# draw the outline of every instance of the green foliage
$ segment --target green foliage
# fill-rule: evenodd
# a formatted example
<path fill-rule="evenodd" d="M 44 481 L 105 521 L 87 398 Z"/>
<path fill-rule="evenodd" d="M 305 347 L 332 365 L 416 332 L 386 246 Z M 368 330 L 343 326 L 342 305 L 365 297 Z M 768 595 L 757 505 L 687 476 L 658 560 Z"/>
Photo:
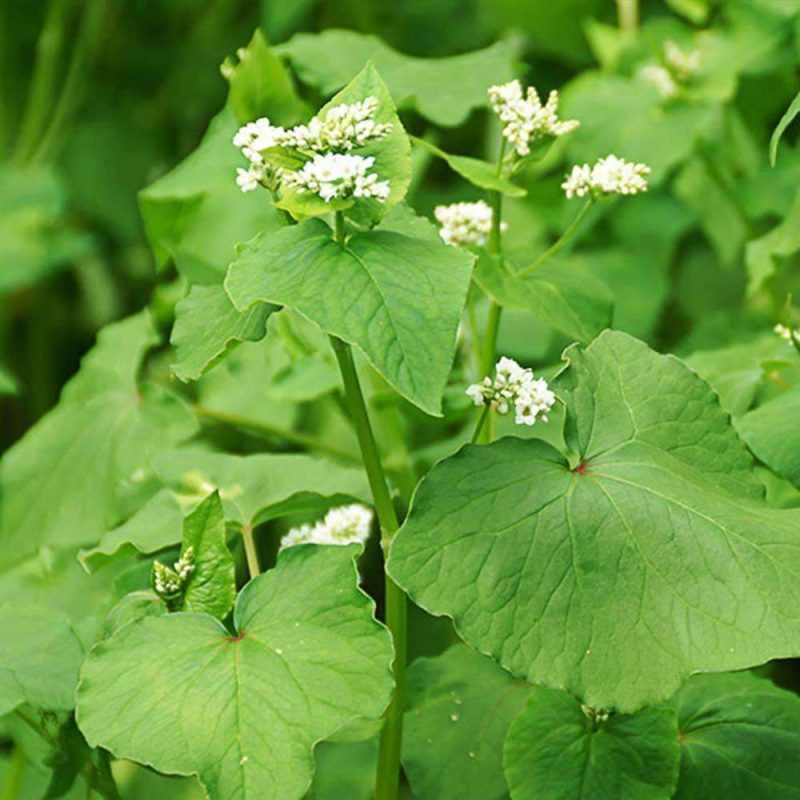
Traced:
<path fill-rule="evenodd" d="M 655 706 L 633 714 L 609 714 L 583 706 L 563 691 L 537 687 L 532 690 L 524 710 L 513 722 L 505 743 L 504 762 L 512 798 L 547 797 L 556 800 L 667 800 L 672 796 L 678 775 L 679 753 L 676 718 L 669 708 Z"/>
<path fill-rule="evenodd" d="M 234 615 L 235 635 L 207 614 L 176 614 L 130 623 L 94 648 L 84 664 L 78 694 L 78 722 L 89 743 L 172 774 L 198 774 L 211 798 L 301 798 L 312 780 L 312 746 L 351 721 L 379 716 L 389 698 L 391 647 L 386 632 L 372 619 L 372 604 L 354 584 L 353 549 L 300 547 L 287 550 L 274 570 L 250 583 L 239 597 Z"/>

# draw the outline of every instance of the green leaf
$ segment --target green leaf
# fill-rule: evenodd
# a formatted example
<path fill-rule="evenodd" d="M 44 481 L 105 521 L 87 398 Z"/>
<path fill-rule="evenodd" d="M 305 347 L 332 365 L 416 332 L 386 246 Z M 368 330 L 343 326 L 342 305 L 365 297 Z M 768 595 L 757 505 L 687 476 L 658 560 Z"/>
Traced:
<path fill-rule="evenodd" d="M 408 672 L 408 695 L 409 709 L 405 715 L 402 757 L 404 768 L 415 797 L 421 800 L 456 800 L 467 797 L 471 800 L 503 800 L 508 794 L 502 763 L 503 744 L 512 720 L 524 706 L 530 687 L 514 680 L 489 659 L 458 643 L 436 658 L 420 658 L 414 661 Z"/>
<path fill-rule="evenodd" d="M 374 118 L 376 122 L 391 125 L 390 131 L 386 135 L 352 151 L 356 155 L 374 158 L 375 162 L 371 170 L 378 175 L 380 180 L 388 180 L 390 187 L 389 195 L 384 203 L 372 198 L 326 201 L 313 193 L 289 187 L 282 187 L 280 201 L 275 205 L 289 211 L 297 219 L 328 214 L 332 211 L 346 209 L 348 215 L 361 224 L 370 225 L 375 223 L 405 197 L 411 177 L 411 152 L 410 143 L 396 111 L 394 103 L 385 84 L 373 65 L 369 63 L 317 113 L 323 117 L 329 109 L 342 104 L 350 104 L 362 101 L 368 97 L 377 98 L 378 106 Z"/>
<path fill-rule="evenodd" d="M 798 93 L 788 108 L 775 128 L 771 137 L 769 146 L 770 162 L 773 167 L 776 165 L 778 146 L 783 135 L 786 130 L 800 112 L 800 93 Z"/>
<path fill-rule="evenodd" d="M 168 612 L 163 601 L 152 590 L 141 590 L 128 593 L 111 608 L 103 621 L 102 634 L 100 638 L 105 639 L 109 637 L 120 628 L 132 622 L 151 616 L 163 616 Z"/>
<path fill-rule="evenodd" d="M 83 649 L 67 618 L 58 612 L 31 605 L 5 604 L 0 606 L 0 629 L 3 633 L 0 639 L 0 718 L 24 703 L 46 711 L 66 711 L 73 707 L 79 667 L 83 658 Z"/>
<path fill-rule="evenodd" d="M 0 396 L 7 395 L 16 395 L 19 391 L 19 386 L 17 380 L 11 372 L 0 366 Z"/>
<path fill-rule="evenodd" d="M 260 31 L 256 30 L 247 46 L 237 51 L 238 63 L 234 63 L 232 59 L 226 59 L 221 68 L 222 73 L 229 83 L 227 106 L 241 124 L 267 115 L 275 125 L 285 125 L 294 123 L 304 111 L 303 104 L 296 92 L 289 74 L 276 54 L 268 45 Z"/>
<path fill-rule="evenodd" d="M 212 120 L 198 148 L 170 172 L 143 190 L 138 197 L 146 233 L 154 252 L 157 267 L 163 270 L 172 260 L 180 272 L 192 283 L 219 283 L 229 263 L 235 256 L 235 245 L 250 239 L 258 233 L 276 231 L 285 224 L 280 212 L 271 205 L 264 192 L 242 193 L 235 182 L 237 167 L 246 167 L 247 163 L 238 149 L 232 145 L 232 139 L 239 125 L 232 113 L 226 108 Z"/>
<path fill-rule="evenodd" d="M 783 260 L 797 253 L 800 248 L 800 191 L 798 191 L 792 206 L 785 219 L 766 234 L 749 242 L 746 247 L 745 258 L 748 274 L 748 292 L 752 293 L 756 291 L 777 272 Z"/>
<path fill-rule="evenodd" d="M 507 270 L 497 267 L 489 257 L 480 257 L 477 263 L 474 277 L 479 286 L 497 302 L 504 307 L 531 312 L 538 318 L 565 334 L 583 341 L 589 341 L 611 323 L 613 301 L 608 289 L 590 270 L 580 265 L 557 262 L 546 263 L 529 276 L 517 278 Z"/>
<path fill-rule="evenodd" d="M 172 370 L 181 381 L 196 380 L 230 353 L 233 348 L 243 341 L 258 341 L 265 336 L 268 316 L 277 309 L 272 304 L 255 304 L 248 311 L 240 312 L 234 307 L 221 285 L 193 286 L 187 297 L 178 303 L 175 310 L 175 322 L 170 340 L 176 351 L 176 362 Z"/>
<path fill-rule="evenodd" d="M 674 357 L 658 355 L 624 333 L 606 332 L 586 349 L 569 348 L 570 365 L 554 386 L 566 406 L 565 439 L 575 453 L 571 463 L 544 441 L 503 439 L 487 447 L 469 446 L 435 466 L 418 488 L 409 515 L 391 547 L 388 570 L 415 602 L 433 614 L 451 616 L 466 643 L 495 657 L 511 674 L 568 691 L 593 707 L 629 711 L 666 698 L 690 672 L 735 669 L 800 652 L 800 627 L 795 613 L 800 596 L 794 576 L 800 565 L 796 531 L 800 516 L 796 510 L 772 510 L 760 501 L 764 490 L 752 468 L 752 460 L 707 385 Z"/>
<path fill-rule="evenodd" d="M 184 519 L 182 546 L 180 556 L 184 556 L 188 548 L 192 548 L 194 568 L 187 581 L 180 610 L 197 613 L 205 613 L 220 619 L 224 618 L 233 606 L 236 598 L 236 586 L 234 561 L 226 543 L 226 525 L 218 490 L 214 491 Z"/>
<path fill-rule="evenodd" d="M 247 245 L 230 267 L 225 286 L 235 306 L 243 311 L 258 302 L 273 302 L 293 308 L 317 324 L 322 330 L 357 346 L 380 374 L 402 394 L 429 414 L 440 415 L 442 392 L 447 381 L 455 353 L 455 336 L 469 285 L 472 255 L 431 239 L 413 238 L 388 230 L 374 230 L 352 234 L 343 246 L 334 241 L 330 228 L 323 221 L 311 219 L 268 237 L 258 237 Z"/>
<path fill-rule="evenodd" d="M 180 400 L 154 384 L 137 385 L 136 377 L 145 353 L 157 340 L 148 313 L 141 313 L 101 330 L 96 347 L 84 358 L 80 372 L 66 385 L 58 406 L 35 425 L 3 457 L 0 469 L 0 562 L 7 569 L 49 541 L 63 547 L 92 544 L 119 519 L 121 509 L 117 495 L 121 482 L 146 467 L 152 454 L 163 447 L 176 444 L 196 432 L 196 420 Z"/>
<path fill-rule="evenodd" d="M 665 706 L 647 708 L 635 714 L 612 714 L 606 718 L 585 707 L 565 692 L 534 686 L 524 710 L 512 723 L 505 746 L 504 764 L 513 800 L 543 797 L 549 800 L 669 800 L 677 782 L 680 756 L 675 713 Z"/>
<path fill-rule="evenodd" d="M 767 680 L 746 673 L 693 676 L 678 692 L 672 702 L 678 716 L 681 765 L 679 784 L 674 796 L 676 800 L 715 800 L 722 797 L 738 800 L 765 798 L 772 800 L 796 800 L 800 795 L 800 763 L 796 757 L 800 741 L 800 700 L 794 693 L 778 688 Z"/>
<path fill-rule="evenodd" d="M 373 602 L 357 588 L 353 548 L 307 547 L 284 550 L 275 569 L 253 580 L 240 594 L 233 616 L 237 633 L 231 636 L 217 620 L 205 615 L 178 613 L 128 624 L 93 649 L 84 663 L 78 693 L 77 722 L 90 745 L 104 747 L 119 757 L 132 758 L 169 774 L 198 775 L 212 800 L 299 800 L 311 784 L 314 745 L 354 720 L 379 717 L 390 697 L 392 648 L 389 635 L 373 618 Z"/>
<path fill-rule="evenodd" d="M 494 164 L 470 157 L 448 154 L 431 143 L 418 137 L 410 137 L 413 144 L 431 153 L 446 162 L 451 169 L 475 186 L 487 190 L 500 192 L 511 197 L 521 197 L 526 194 L 526 190 L 507 179 L 497 174 L 497 168 Z"/>
<path fill-rule="evenodd" d="M 413 108 L 433 123 L 444 126 L 456 126 L 462 124 L 472 110 L 487 105 L 486 87 L 514 79 L 514 46 L 506 42 L 500 42 L 484 49 L 445 58 L 413 58 L 397 52 L 376 37 L 346 30 L 329 29 L 319 34 L 299 34 L 277 49 L 280 54 L 288 57 L 293 69 L 302 81 L 318 88 L 323 95 L 330 95 L 348 82 L 367 61 L 371 60 L 385 80 L 393 98 L 399 108 Z"/>
<path fill-rule="evenodd" d="M 800 482 L 800 432 L 795 424 L 786 424 L 791 420 L 795 420 L 800 412 L 800 386 L 795 386 L 744 415 L 735 422 L 740 435 L 759 459 L 777 473 L 796 483 Z"/>

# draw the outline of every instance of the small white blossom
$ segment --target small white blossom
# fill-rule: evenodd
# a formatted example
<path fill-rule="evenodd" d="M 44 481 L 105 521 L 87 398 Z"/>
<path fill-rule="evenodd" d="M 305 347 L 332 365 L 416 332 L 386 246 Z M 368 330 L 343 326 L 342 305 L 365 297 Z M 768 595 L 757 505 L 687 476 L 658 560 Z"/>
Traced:
<path fill-rule="evenodd" d="M 303 544 L 345 545 L 353 543 L 365 543 L 370 534 L 373 514 L 370 509 L 360 504 L 353 504 L 329 510 L 323 519 L 312 525 L 306 524 L 292 529 L 282 537 L 280 545 L 281 549 Z"/>
<path fill-rule="evenodd" d="M 574 166 L 562 185 L 567 197 L 582 197 L 588 194 L 597 197 L 613 194 L 633 195 L 647 190 L 647 176 L 651 170 L 646 164 L 629 162 L 610 154 L 607 158 L 600 159 L 593 167 L 588 164 Z"/>
<path fill-rule="evenodd" d="M 491 230 L 493 213 L 491 207 L 483 201 L 475 202 L 461 202 L 448 205 L 440 205 L 435 208 L 434 215 L 441 227 L 440 236 L 448 245 L 471 245 L 483 246 L 487 243 Z M 502 223 L 502 230 L 506 229 L 506 224 Z"/>
<path fill-rule="evenodd" d="M 531 145 L 548 137 L 559 137 L 575 129 L 579 124 L 578 120 L 560 121 L 557 115 L 559 99 L 557 90 L 551 91 L 546 104 L 543 106 L 535 87 L 528 87 L 524 96 L 520 80 L 514 80 L 506 84 L 491 86 L 488 91 L 491 106 L 504 126 L 503 135 L 513 146 L 519 156 L 528 156 Z"/>
<path fill-rule="evenodd" d="M 662 97 L 669 98 L 674 97 L 678 90 L 678 86 L 669 70 L 657 64 L 648 64 L 639 69 L 638 74 L 641 79 L 655 88 Z"/>
<path fill-rule="evenodd" d="M 791 346 L 795 346 L 795 342 L 800 343 L 800 328 L 794 329 L 779 323 L 774 326 L 774 331 L 777 335 Z"/>
<path fill-rule="evenodd" d="M 153 561 L 153 580 L 155 592 L 169 605 L 179 600 L 185 588 L 187 582 L 194 569 L 194 550 L 191 546 L 186 548 L 181 557 L 175 562 L 171 568 L 157 561 Z"/>
<path fill-rule="evenodd" d="M 544 379 L 535 379 L 531 369 L 521 367 L 515 360 L 503 356 L 496 364 L 494 380 L 488 376 L 479 383 L 469 386 L 466 391 L 477 407 L 488 405 L 502 415 L 507 414 L 513 405 L 515 412 L 515 420 L 516 424 L 533 425 L 538 418 L 545 422 L 549 419 L 547 415 L 555 402 L 555 396 Z"/>
<path fill-rule="evenodd" d="M 373 198 L 382 203 L 386 201 L 390 193 L 389 181 L 379 181 L 377 174 L 367 172 L 374 164 L 375 158 L 355 155 L 329 153 L 331 154 L 319 154 L 297 171 L 284 173 L 283 178 L 284 185 L 297 188 L 301 192 L 309 191 L 318 195 L 328 203 L 333 199 L 360 198 Z"/>
<path fill-rule="evenodd" d="M 242 192 L 248 192 L 253 191 L 261 185 L 260 182 L 263 176 L 262 172 L 252 165 L 249 169 L 237 168 L 236 182 Z"/>
<path fill-rule="evenodd" d="M 702 57 L 700 51 L 696 49 L 685 51 L 674 41 L 669 40 L 664 43 L 663 50 L 663 55 L 665 64 L 677 79 L 682 82 L 688 81 L 696 74 L 700 67 Z"/>

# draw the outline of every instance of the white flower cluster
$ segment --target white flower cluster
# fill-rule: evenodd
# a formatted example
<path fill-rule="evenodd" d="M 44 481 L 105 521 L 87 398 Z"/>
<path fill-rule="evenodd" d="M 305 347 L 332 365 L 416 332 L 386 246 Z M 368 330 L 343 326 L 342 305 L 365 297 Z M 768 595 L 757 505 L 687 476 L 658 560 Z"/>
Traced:
<path fill-rule="evenodd" d="M 793 346 L 797 343 L 800 344 L 800 328 L 794 329 L 779 323 L 774 326 L 774 331 L 777 335 L 791 346 Z"/>
<path fill-rule="evenodd" d="M 440 225 L 440 236 L 449 245 L 472 245 L 483 246 L 487 243 L 491 230 L 493 214 L 491 207 L 484 201 L 475 202 L 460 202 L 447 205 L 440 205 L 435 208 L 434 213 L 435 218 Z M 507 226 L 503 222 L 501 226 L 504 231 Z"/>
<path fill-rule="evenodd" d="M 562 185 L 567 198 L 580 197 L 590 194 L 595 197 L 613 194 L 633 195 L 647 190 L 647 176 L 651 170 L 646 164 L 629 162 L 610 154 L 605 158 L 598 160 L 594 166 L 587 164 L 574 166 Z"/>
<path fill-rule="evenodd" d="M 666 66 L 677 79 L 682 82 L 689 81 L 699 69 L 701 64 L 701 52 L 696 49 L 685 51 L 674 41 L 669 40 L 664 43 L 663 50 L 663 56 Z"/>
<path fill-rule="evenodd" d="M 377 122 L 374 118 L 379 102 L 375 97 L 367 97 L 363 101 L 335 106 L 322 115 L 312 118 L 309 123 L 288 129 L 272 125 L 268 117 L 261 118 L 240 128 L 233 138 L 233 144 L 240 149 L 250 163 L 249 169 L 238 168 L 236 181 L 241 190 L 247 193 L 263 185 L 273 188 L 276 182 L 282 180 L 285 184 L 317 193 L 327 202 L 337 197 L 371 197 L 384 203 L 389 193 L 388 181 L 379 181 L 377 175 L 366 173 L 375 161 L 371 158 L 341 155 L 372 140 L 383 138 L 392 128 L 391 124 Z M 262 153 L 272 147 L 285 147 L 316 154 L 298 173 L 270 166 Z"/>
<path fill-rule="evenodd" d="M 352 504 L 330 510 L 323 519 L 313 525 L 307 524 L 292 529 L 282 537 L 280 544 L 281 549 L 303 544 L 344 545 L 355 543 L 365 543 L 370 534 L 373 515 L 370 509 L 360 504 Z"/>
<path fill-rule="evenodd" d="M 190 575 L 194 570 L 194 550 L 191 546 L 186 548 L 182 556 L 174 563 L 172 568 L 164 565 L 157 561 L 153 562 L 153 578 L 155 592 L 166 601 L 175 600 L 182 592 Z"/>
<path fill-rule="evenodd" d="M 360 198 L 372 198 L 383 204 L 390 194 L 390 186 L 388 181 L 379 181 L 377 174 L 368 172 L 374 163 L 375 158 L 348 154 L 329 153 L 316 155 L 312 161 L 306 163 L 300 170 L 293 172 L 285 172 L 283 176 L 283 185 L 297 188 L 301 192 L 309 191 L 318 195 L 326 202 L 336 199 L 353 197 Z"/>
<path fill-rule="evenodd" d="M 662 97 L 669 98 L 674 97 L 678 90 L 678 85 L 674 79 L 671 72 L 663 66 L 656 64 L 648 64 L 641 67 L 638 71 L 638 76 L 645 82 L 654 87 Z"/>
<path fill-rule="evenodd" d="M 513 404 L 515 411 L 515 420 L 516 424 L 533 425 L 540 417 L 545 423 L 548 419 L 547 415 L 555 402 L 555 396 L 544 379 L 535 379 L 532 370 L 522 367 L 512 359 L 503 356 L 496 364 L 494 380 L 488 376 L 479 383 L 469 386 L 466 392 L 478 407 L 488 405 L 502 415 L 507 414 Z"/>
<path fill-rule="evenodd" d="M 505 84 L 492 86 L 487 90 L 491 105 L 503 125 L 503 135 L 514 147 L 518 155 L 523 157 L 529 154 L 531 145 L 547 137 L 559 137 L 575 129 L 579 124 L 578 120 L 560 121 L 557 115 L 559 99 L 558 92 L 554 90 L 550 92 L 547 103 L 543 106 L 535 87 L 528 87 L 524 96 L 519 79 Z"/>

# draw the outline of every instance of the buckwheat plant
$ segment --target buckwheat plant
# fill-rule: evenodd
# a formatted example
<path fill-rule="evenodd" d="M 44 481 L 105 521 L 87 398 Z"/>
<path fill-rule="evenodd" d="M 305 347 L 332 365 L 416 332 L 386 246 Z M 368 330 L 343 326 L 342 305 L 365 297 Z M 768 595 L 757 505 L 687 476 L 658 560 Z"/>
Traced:
<path fill-rule="evenodd" d="M 611 144 L 597 103 L 565 90 L 562 120 L 558 90 L 515 81 L 513 51 L 496 48 L 446 59 L 411 59 L 348 30 L 295 37 L 274 51 L 259 34 L 224 69 L 230 96 L 195 153 L 141 195 L 145 224 L 163 275 L 180 275 L 149 309 L 105 328 L 56 407 L 3 459 L 2 557 L 15 568 L 12 591 L 45 596 L 91 572 L 92 590 L 64 608 L 0 604 L 0 712 L 43 740 L 30 763 L 56 772 L 38 796 L 141 797 L 137 774 L 151 797 L 206 796 L 214 800 L 399 800 L 643 800 L 796 797 L 800 700 L 748 670 L 771 659 L 800 656 L 800 512 L 789 480 L 763 480 L 745 443 L 796 482 L 795 439 L 746 403 L 779 390 L 781 415 L 791 418 L 797 382 L 761 384 L 764 375 L 797 368 L 796 355 L 760 329 L 771 352 L 736 346 L 721 360 L 684 362 L 612 327 L 610 282 L 631 280 L 625 260 L 652 245 L 637 221 L 666 208 L 682 238 L 687 212 L 666 194 L 674 179 L 693 208 L 692 175 L 710 173 L 711 156 L 643 164 L 634 106 L 622 137 Z M 636 63 L 624 61 L 625 74 L 592 76 L 645 99 L 648 130 L 673 111 L 638 82 Z M 675 86 L 700 75 L 696 56 L 669 45 L 662 66 Z M 600 240 L 626 235 L 604 260 L 588 247 L 566 251 L 590 220 Z M 761 262 L 791 256 L 789 226 L 750 253 Z M 634 263 L 645 290 L 665 294 L 644 257 Z M 636 45 L 636 15 L 629 14 L 619 48 Z M 727 180 L 712 199 L 731 217 Z M 441 150 L 450 141 L 475 143 L 471 154 Z M 481 135 L 448 134 L 469 117 Z M 675 257 L 700 252 L 695 230 Z M 798 332 L 778 325 L 777 334 L 797 347 Z M 722 377 L 715 392 L 700 374 Z"/>

